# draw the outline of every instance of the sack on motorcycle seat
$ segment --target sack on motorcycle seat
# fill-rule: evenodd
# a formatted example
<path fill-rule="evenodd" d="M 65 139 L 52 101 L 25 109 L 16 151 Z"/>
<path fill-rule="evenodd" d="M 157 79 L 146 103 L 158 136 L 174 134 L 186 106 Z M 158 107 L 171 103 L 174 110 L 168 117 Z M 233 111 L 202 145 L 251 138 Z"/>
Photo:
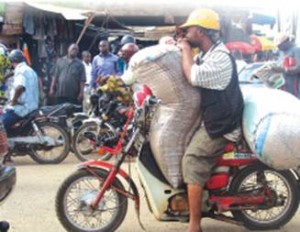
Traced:
<path fill-rule="evenodd" d="M 158 107 L 152 120 L 150 131 L 150 140 L 151 148 L 157 163 L 168 182 L 175 188 L 179 187 L 182 183 L 181 161 L 184 153 L 193 133 L 200 122 L 200 93 L 198 88 L 194 88 L 189 84 L 184 76 L 181 64 L 181 53 L 176 46 L 166 46 L 158 45 L 143 49 L 133 56 L 129 64 L 129 72 L 132 80 L 139 84 L 144 84 L 148 86 L 156 97 L 160 99 L 162 103 Z"/>
<path fill-rule="evenodd" d="M 296 168 L 300 163 L 300 145 L 299 141 L 300 135 L 300 100 L 287 92 L 280 90 L 272 89 L 264 87 L 259 88 L 254 86 L 244 86 L 242 89 L 245 103 L 243 119 L 243 128 L 244 136 L 252 151 L 257 154 L 259 159 L 270 167 L 277 169 L 283 169 Z"/>

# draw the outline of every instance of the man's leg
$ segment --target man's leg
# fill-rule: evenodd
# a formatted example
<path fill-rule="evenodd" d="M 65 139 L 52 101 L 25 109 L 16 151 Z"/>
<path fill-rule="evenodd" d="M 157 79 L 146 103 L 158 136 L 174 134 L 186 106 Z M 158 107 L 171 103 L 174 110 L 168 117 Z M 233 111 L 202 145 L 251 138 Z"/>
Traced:
<path fill-rule="evenodd" d="M 20 121 L 23 118 L 21 117 L 16 114 L 15 114 L 13 110 L 8 110 L 3 114 L 1 115 L 0 119 L 2 122 L 4 126 L 7 133 L 9 134 L 9 131 L 12 126 L 16 123 Z"/>
<path fill-rule="evenodd" d="M 188 192 L 189 210 L 190 214 L 189 223 L 188 232 L 202 232 L 200 225 L 201 219 L 202 198 L 202 194 L 203 190 L 201 186 L 197 184 L 188 184 Z"/>
<path fill-rule="evenodd" d="M 183 158 L 182 164 L 182 168 L 184 180 L 187 184 L 190 218 L 188 232 L 201 232 L 201 216 L 202 202 L 203 188 L 206 182 L 210 178 L 211 171 L 216 162 L 218 158 L 223 152 L 224 148 L 228 142 L 223 138 L 211 139 L 207 133 L 204 127 L 202 127 L 195 133 L 189 145 Z"/>

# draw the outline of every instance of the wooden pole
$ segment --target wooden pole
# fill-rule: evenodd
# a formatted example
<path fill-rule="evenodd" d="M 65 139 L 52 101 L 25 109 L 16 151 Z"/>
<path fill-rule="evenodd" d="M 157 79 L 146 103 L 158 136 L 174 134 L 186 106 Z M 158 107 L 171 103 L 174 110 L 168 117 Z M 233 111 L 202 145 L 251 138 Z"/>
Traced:
<path fill-rule="evenodd" d="M 77 46 L 78 45 L 82 38 L 86 30 L 95 16 L 95 13 L 92 13 L 92 15 L 91 13 L 85 21 L 85 24 L 76 42 Z"/>

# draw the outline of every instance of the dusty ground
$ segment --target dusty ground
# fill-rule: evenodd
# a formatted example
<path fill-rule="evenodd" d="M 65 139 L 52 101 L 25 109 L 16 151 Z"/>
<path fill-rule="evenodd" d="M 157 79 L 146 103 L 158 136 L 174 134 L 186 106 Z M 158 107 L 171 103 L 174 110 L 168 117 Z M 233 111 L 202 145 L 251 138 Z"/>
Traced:
<path fill-rule="evenodd" d="M 14 158 L 14 163 L 17 168 L 17 185 L 13 193 L 1 207 L 0 212 L 0 219 L 7 219 L 11 224 L 11 231 L 24 232 L 61 232 L 65 231 L 56 218 L 54 207 L 54 200 L 58 187 L 61 183 L 69 174 L 75 170 L 78 161 L 70 154 L 66 161 L 58 165 L 39 165 L 35 163 L 28 157 L 20 157 Z M 162 231 L 167 232 L 184 232 L 188 225 L 177 222 L 160 222 L 156 221 L 147 208 L 143 197 L 142 206 L 141 218 L 148 232 L 158 232 Z M 243 228 L 209 219 L 203 220 L 203 227 L 205 232 L 214 232 L 218 231 L 227 232 L 240 232 L 249 231 Z M 118 232 L 138 232 L 142 231 L 138 224 L 133 207 L 133 203 L 129 202 L 129 212 Z M 291 222 L 279 231 L 291 232 L 298 231 L 300 224 L 300 210 Z"/>

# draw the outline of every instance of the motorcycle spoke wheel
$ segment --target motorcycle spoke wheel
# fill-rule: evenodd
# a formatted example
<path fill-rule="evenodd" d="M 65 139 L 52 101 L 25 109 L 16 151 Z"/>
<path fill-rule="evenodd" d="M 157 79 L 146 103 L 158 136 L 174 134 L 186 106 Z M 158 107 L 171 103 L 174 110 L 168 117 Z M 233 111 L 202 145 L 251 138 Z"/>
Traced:
<path fill-rule="evenodd" d="M 299 204 L 298 197 L 299 192 L 296 181 L 292 174 L 288 171 L 278 171 L 271 169 L 265 168 L 264 173 L 268 185 L 272 191 L 272 194 L 275 200 L 282 202 L 282 204 L 272 205 L 267 205 L 259 206 L 265 209 L 251 210 L 232 211 L 232 213 L 236 219 L 243 222 L 246 227 L 250 229 L 261 230 L 276 229 L 284 225 L 289 222 L 296 212 Z M 256 167 L 246 168 L 233 182 L 231 193 L 241 193 L 245 192 L 249 193 L 252 188 L 253 194 L 258 191 L 262 191 L 262 184 L 257 179 L 257 173 L 258 171 Z"/>
<path fill-rule="evenodd" d="M 94 159 L 101 160 L 105 161 L 110 159 L 112 155 L 108 153 L 103 155 L 99 155 L 98 153 L 98 149 L 95 144 L 97 137 L 102 136 L 109 138 L 114 136 L 114 133 L 107 127 L 101 128 L 100 133 L 102 133 L 97 135 L 97 125 L 94 123 L 86 123 L 81 126 L 78 130 L 74 136 L 73 142 L 73 146 L 75 154 L 79 160 L 84 161 L 86 161 Z M 91 139 L 86 137 L 85 134 L 87 132 L 91 134 L 93 138 Z"/>
<path fill-rule="evenodd" d="M 114 231 L 123 221 L 127 212 L 128 203 L 127 198 L 120 194 L 113 188 L 108 189 L 105 193 L 103 198 L 100 202 L 98 208 L 94 210 L 89 206 L 94 199 L 102 185 L 102 180 L 107 174 L 99 170 L 96 171 L 100 178 L 97 178 L 84 170 L 80 170 L 67 179 L 60 188 L 56 198 L 56 211 L 59 219 L 67 231 L 98 232 Z M 125 191 L 123 186 L 120 181 L 116 179 L 113 183 L 112 186 Z"/>
<path fill-rule="evenodd" d="M 32 158 L 32 159 L 41 164 L 56 164 L 62 162 L 67 156 L 70 150 L 70 139 L 68 134 L 63 128 L 58 125 L 54 123 L 48 122 L 43 122 L 38 124 L 38 126 L 40 129 L 43 135 L 48 136 L 55 139 L 55 140 L 58 145 L 56 146 L 50 146 L 42 145 L 39 147 L 32 147 L 30 154 Z M 33 135 L 36 135 L 35 132 L 32 132 Z"/>

